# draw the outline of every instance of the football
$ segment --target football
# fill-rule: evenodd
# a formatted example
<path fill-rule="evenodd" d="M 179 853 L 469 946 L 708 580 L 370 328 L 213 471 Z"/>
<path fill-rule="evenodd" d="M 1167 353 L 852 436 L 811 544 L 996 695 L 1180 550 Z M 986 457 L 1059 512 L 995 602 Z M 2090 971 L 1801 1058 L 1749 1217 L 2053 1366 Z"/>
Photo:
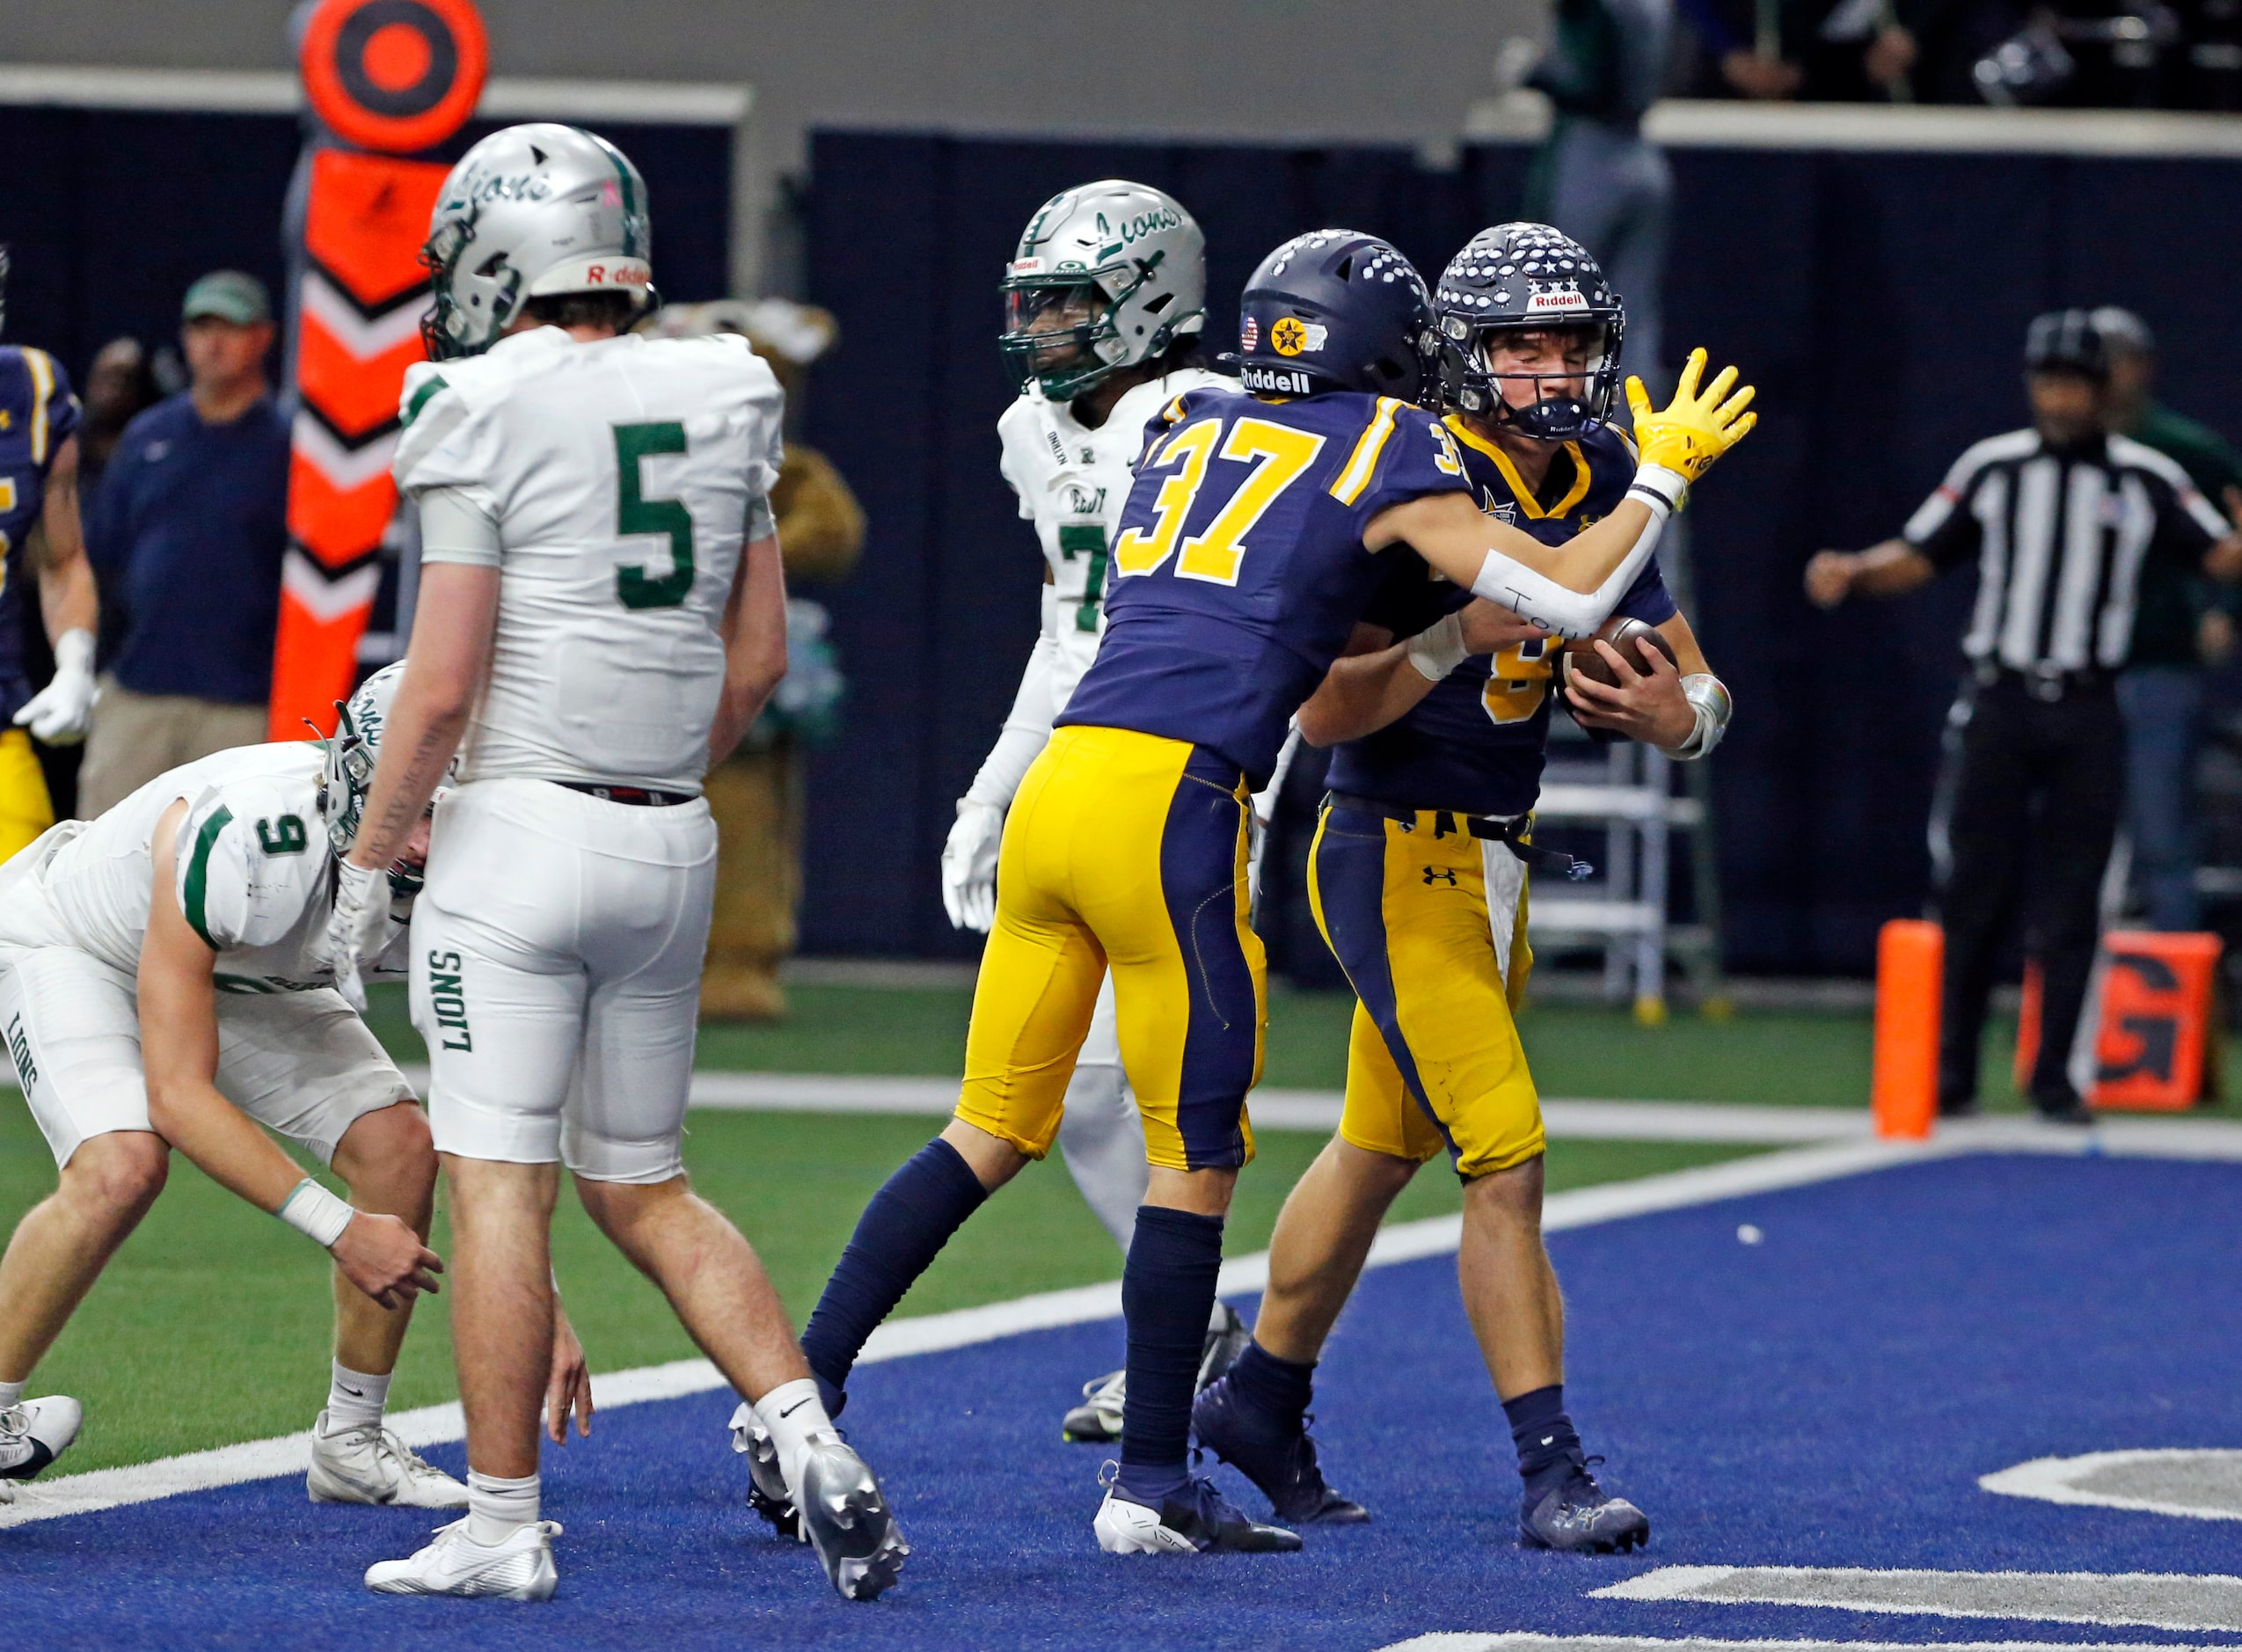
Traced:
<path fill-rule="evenodd" d="M 1672 643 L 1653 626 L 1638 619 L 1615 617 L 1600 628 L 1594 638 L 1566 641 L 1558 654 L 1556 673 L 1560 691 L 1567 686 L 1574 671 L 1608 686 L 1618 686 L 1618 674 L 1596 646 L 1597 639 L 1610 643 L 1625 660 L 1640 670 L 1647 671 L 1652 668 L 1646 650 L 1654 648 L 1670 663 L 1679 665 Z"/>

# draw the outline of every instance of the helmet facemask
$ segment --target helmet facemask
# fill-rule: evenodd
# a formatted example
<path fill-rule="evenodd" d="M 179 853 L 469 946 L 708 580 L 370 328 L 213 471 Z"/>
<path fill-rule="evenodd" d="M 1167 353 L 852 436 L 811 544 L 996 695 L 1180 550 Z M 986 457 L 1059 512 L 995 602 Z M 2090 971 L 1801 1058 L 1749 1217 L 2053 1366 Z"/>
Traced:
<path fill-rule="evenodd" d="M 420 263 L 429 274 L 434 306 L 421 321 L 424 350 L 431 361 L 457 360 L 482 353 L 502 333 L 520 301 L 521 274 L 508 267 L 503 253 L 494 253 L 475 274 L 497 284 L 489 296 L 488 314 L 473 313 L 484 306 L 462 304 L 458 294 L 457 263 L 474 240 L 474 213 L 471 206 L 464 216 L 445 219 L 437 224 L 420 253 Z"/>
<path fill-rule="evenodd" d="M 337 719 L 334 735 L 321 739 L 325 764 L 316 802 L 333 854 L 339 859 L 347 855 L 361 829 L 366 802 L 376 771 L 387 709 L 404 671 L 401 665 L 392 665 L 369 677 L 347 700 L 336 702 Z M 417 893 L 424 882 L 424 869 L 400 858 L 391 863 L 388 876 L 394 893 L 404 897 Z M 456 771 L 456 758 L 443 777 L 448 782 Z M 441 798 L 449 786 L 439 785 L 435 796 Z"/>
<path fill-rule="evenodd" d="M 1006 323 L 997 343 L 1008 364 L 1022 381 L 1035 378 L 1048 399 L 1063 403 L 1080 396 L 1131 362 L 1131 349 L 1121 331 L 1121 313 L 1130 299 L 1148 282 L 1166 254 L 1158 249 L 1149 258 L 1063 282 L 1044 275 L 1007 278 L 1002 284 Z M 1150 360 L 1168 348 L 1181 318 L 1164 318 L 1158 333 L 1136 359 Z M 1146 308 L 1155 313 L 1170 306 L 1173 296 L 1163 293 Z"/>
<path fill-rule="evenodd" d="M 1505 427 L 1539 441 L 1566 441 L 1589 434 L 1607 421 L 1618 383 L 1624 316 L 1607 321 L 1560 323 L 1552 320 L 1478 325 L 1452 312 L 1439 318 L 1441 394 L 1447 404 L 1492 426 Z M 1493 345 L 1503 335 L 1525 332 L 1590 333 L 1587 358 L 1581 367 L 1499 371 L 1491 361 Z M 1504 394 L 1505 386 L 1529 385 L 1532 399 L 1520 406 Z"/>

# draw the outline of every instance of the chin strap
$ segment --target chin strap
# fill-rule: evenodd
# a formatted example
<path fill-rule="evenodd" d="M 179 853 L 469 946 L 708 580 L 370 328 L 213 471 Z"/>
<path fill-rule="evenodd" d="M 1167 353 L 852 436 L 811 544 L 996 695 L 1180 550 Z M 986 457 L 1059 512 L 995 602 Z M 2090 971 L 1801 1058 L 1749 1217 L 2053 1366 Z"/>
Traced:
<path fill-rule="evenodd" d="M 1694 673 L 1683 676 L 1683 691 L 1695 714 L 1695 727 L 1688 738 L 1668 754 L 1679 760 L 1691 761 L 1705 757 L 1724 738 L 1734 710 L 1731 697 L 1720 678 L 1709 673 Z"/>

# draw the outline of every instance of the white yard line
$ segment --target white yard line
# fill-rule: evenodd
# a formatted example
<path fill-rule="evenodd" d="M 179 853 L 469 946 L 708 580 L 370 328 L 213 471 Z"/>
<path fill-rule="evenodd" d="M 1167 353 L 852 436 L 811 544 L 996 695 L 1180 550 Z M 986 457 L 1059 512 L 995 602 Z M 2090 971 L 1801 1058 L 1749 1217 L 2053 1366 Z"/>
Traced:
<path fill-rule="evenodd" d="M 1552 1232 L 1857 1174 L 1920 1157 L 1921 1148 L 1870 1143 L 1812 1147 L 1552 1195 L 1545 1206 L 1545 1226 Z M 0 1529 L 248 1481 L 301 1474 L 308 1467 L 308 1436 L 302 1432 L 136 1465 L 45 1480 L 22 1487 L 13 1505 L 0 1505 Z M 1119 1317 L 1121 1287 L 1114 1281 L 888 1323 L 875 1331 L 859 1363 L 878 1362 L 956 1349 L 1039 1330 Z M 707 1360 L 689 1360 L 594 1376 L 595 1400 L 602 1410 L 718 1389 L 724 1382 Z M 1455 1252 L 1460 1238 L 1460 1217 L 1393 1224 L 1380 1234 L 1368 1262 L 1374 1268 Z M 456 1441 L 464 1436 L 460 1407 L 455 1402 L 393 1414 L 390 1422 L 408 1443 L 419 1447 Z M 1267 1283 L 1268 1257 L 1264 1252 L 1232 1259 L 1223 1268 L 1220 1288 L 1225 1295 L 1253 1294 Z"/>
<path fill-rule="evenodd" d="M 1980 1478 L 1979 1488 L 1990 1493 L 2065 1504 L 2103 1507 L 2206 1520 L 2242 1520 L 2242 1450 L 2168 1448 L 2106 1451 L 2064 1458 L 2040 1458 Z"/>
<path fill-rule="evenodd" d="M 2105 1626 L 2138 1626 L 2182 1632 L 2242 1632 L 2242 1577 L 2218 1575 L 1980 1572 L 1835 1568 L 1666 1566 L 1591 1592 L 1590 1598 L 1651 1602 L 1774 1604 L 1956 1618 L 2019 1619 Z"/>

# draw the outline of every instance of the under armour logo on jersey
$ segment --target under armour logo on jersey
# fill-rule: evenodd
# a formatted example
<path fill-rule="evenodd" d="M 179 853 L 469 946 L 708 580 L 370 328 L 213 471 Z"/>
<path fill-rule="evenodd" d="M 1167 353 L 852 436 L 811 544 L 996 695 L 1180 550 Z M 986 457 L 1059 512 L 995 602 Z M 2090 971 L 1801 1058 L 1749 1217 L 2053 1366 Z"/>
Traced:
<path fill-rule="evenodd" d="M 1442 870 L 1428 866 L 1423 868 L 1423 881 L 1428 887 L 1438 881 L 1443 881 L 1450 887 L 1458 887 L 1457 873 L 1453 869 Z"/>

